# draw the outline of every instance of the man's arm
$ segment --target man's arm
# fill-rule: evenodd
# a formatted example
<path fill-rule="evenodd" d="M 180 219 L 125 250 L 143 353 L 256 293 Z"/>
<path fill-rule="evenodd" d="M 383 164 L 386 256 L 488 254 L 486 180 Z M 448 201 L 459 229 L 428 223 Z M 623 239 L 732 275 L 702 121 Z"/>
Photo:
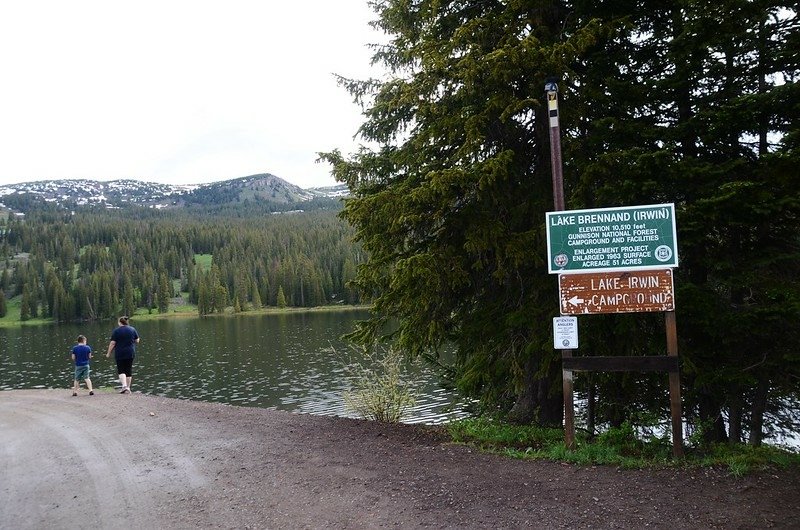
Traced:
<path fill-rule="evenodd" d="M 106 357 L 110 357 L 111 355 L 111 353 L 114 349 L 116 342 L 112 340 L 109 344 Z"/>

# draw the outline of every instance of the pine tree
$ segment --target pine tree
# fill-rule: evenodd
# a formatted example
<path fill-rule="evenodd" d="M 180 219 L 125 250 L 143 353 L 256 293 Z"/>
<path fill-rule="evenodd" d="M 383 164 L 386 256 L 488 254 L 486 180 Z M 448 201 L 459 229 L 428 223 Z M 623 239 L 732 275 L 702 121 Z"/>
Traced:
<path fill-rule="evenodd" d="M 159 275 L 159 280 L 157 294 L 157 302 L 159 313 L 165 313 L 168 311 L 170 299 L 170 292 L 169 283 L 166 272 L 161 272 Z"/>
<path fill-rule="evenodd" d="M 31 279 L 31 283 L 29 286 L 29 310 L 30 318 L 39 318 L 39 291 L 38 282 L 34 274 Z"/>
<path fill-rule="evenodd" d="M 352 287 L 351 284 L 356 278 L 356 269 L 355 265 L 351 259 L 346 259 L 343 265 L 341 275 L 344 292 L 343 296 L 346 303 L 351 304 L 356 304 L 359 300 L 357 289 Z"/>
<path fill-rule="evenodd" d="M 228 290 L 224 285 L 220 284 L 215 287 L 214 293 L 214 306 L 215 310 L 219 313 L 223 313 L 228 304 Z"/>
<path fill-rule="evenodd" d="M 257 284 L 254 280 L 251 285 L 251 302 L 253 309 L 257 310 L 262 307 L 262 303 L 260 294 L 258 288 Z"/>
<path fill-rule="evenodd" d="M 560 373 L 553 348 L 545 339 L 558 306 L 554 286 L 536 249 L 543 248 L 544 213 L 552 207 L 547 110 L 540 100 L 546 77 L 565 71 L 570 60 L 592 46 L 602 29 L 596 22 L 564 31 L 573 18 L 560 2 L 423 2 L 419 7 L 397 0 L 376 4 L 380 26 L 391 39 L 373 58 L 395 74 L 385 82 L 341 80 L 357 101 L 365 102 L 366 121 L 359 130 L 364 139 L 381 146 L 373 150 L 364 149 L 347 160 L 336 151 L 324 155 L 338 180 L 347 183 L 352 193 L 342 214 L 353 226 L 368 257 L 353 284 L 375 303 L 376 317 L 360 327 L 352 337 L 367 345 L 379 338 L 390 319 L 397 319 L 399 330 L 391 336 L 410 355 L 434 354 L 453 338 L 458 350 L 454 371 L 458 388 L 487 402 L 510 409 L 518 421 L 555 425 L 561 424 Z"/>
<path fill-rule="evenodd" d="M 276 303 L 277 307 L 282 308 L 286 308 L 287 304 L 286 298 L 282 286 L 279 286 L 278 292 L 277 294 Z"/>
<path fill-rule="evenodd" d="M 21 302 L 20 307 L 20 321 L 28 321 L 31 317 L 31 299 L 30 290 L 27 284 L 23 286 Z"/>
<path fill-rule="evenodd" d="M 197 302 L 198 312 L 201 316 L 209 314 L 213 311 L 213 302 L 209 287 L 206 278 L 200 280 L 198 288 L 198 298 Z"/>

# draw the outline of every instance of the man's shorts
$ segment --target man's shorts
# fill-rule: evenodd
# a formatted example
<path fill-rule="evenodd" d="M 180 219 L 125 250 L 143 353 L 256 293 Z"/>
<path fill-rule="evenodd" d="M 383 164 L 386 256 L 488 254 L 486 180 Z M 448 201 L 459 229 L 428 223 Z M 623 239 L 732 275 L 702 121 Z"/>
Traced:
<path fill-rule="evenodd" d="M 90 376 L 90 365 L 84 365 L 82 366 L 76 366 L 74 373 L 74 380 L 77 381 L 88 379 Z"/>

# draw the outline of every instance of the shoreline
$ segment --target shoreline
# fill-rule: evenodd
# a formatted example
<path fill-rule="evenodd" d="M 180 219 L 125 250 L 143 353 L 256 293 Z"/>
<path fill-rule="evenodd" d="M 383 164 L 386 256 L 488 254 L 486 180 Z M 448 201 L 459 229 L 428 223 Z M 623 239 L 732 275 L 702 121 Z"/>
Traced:
<path fill-rule="evenodd" d="M 288 307 L 284 308 L 270 307 L 263 307 L 257 310 L 252 310 L 235 313 L 228 307 L 224 313 L 213 313 L 201 316 L 195 311 L 169 311 L 165 313 L 135 313 L 129 317 L 133 320 L 142 321 L 175 318 L 207 318 L 245 316 L 252 315 L 308 313 L 317 312 L 339 312 L 369 310 L 372 305 L 335 305 L 308 307 Z M 56 326 L 64 324 L 78 324 L 88 322 L 115 322 L 117 317 L 107 319 L 100 319 L 92 321 L 59 322 L 38 318 L 25 321 L 0 319 L 0 328 L 16 328 L 42 326 Z"/>

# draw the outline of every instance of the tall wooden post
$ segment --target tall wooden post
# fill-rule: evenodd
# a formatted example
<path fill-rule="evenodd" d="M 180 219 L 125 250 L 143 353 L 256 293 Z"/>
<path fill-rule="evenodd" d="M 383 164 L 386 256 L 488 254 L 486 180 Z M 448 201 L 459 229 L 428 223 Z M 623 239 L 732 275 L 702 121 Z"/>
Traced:
<path fill-rule="evenodd" d="M 554 211 L 561 211 L 565 210 L 560 133 L 558 101 L 558 88 L 554 79 L 548 79 L 545 85 L 545 89 L 548 105 L 549 133 L 551 156 L 551 165 L 554 202 Z M 562 361 L 562 388 L 564 404 L 564 417 L 565 443 L 569 449 L 575 449 L 576 445 L 575 438 L 575 426 L 573 380 L 572 370 L 563 369 L 563 360 L 572 357 L 572 349 L 561 349 Z"/>
<path fill-rule="evenodd" d="M 553 187 L 554 205 L 554 211 L 563 211 L 565 208 L 565 204 L 563 182 L 562 161 L 558 103 L 558 86 L 551 78 L 545 85 L 545 90 L 548 104 L 549 132 L 551 156 L 551 166 Z"/>
<path fill-rule="evenodd" d="M 669 371 L 669 389 L 671 418 L 673 441 L 673 457 L 683 457 L 682 435 L 683 437 L 682 424 L 681 402 L 680 385 L 680 376 L 678 371 Z M 667 352 L 669 357 L 678 357 L 678 351 L 677 329 L 675 310 L 665 312 L 665 322 L 667 338 Z"/>

